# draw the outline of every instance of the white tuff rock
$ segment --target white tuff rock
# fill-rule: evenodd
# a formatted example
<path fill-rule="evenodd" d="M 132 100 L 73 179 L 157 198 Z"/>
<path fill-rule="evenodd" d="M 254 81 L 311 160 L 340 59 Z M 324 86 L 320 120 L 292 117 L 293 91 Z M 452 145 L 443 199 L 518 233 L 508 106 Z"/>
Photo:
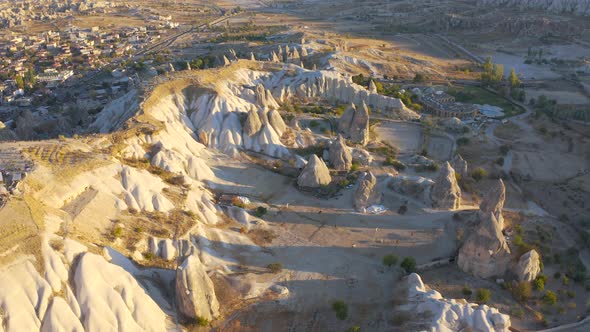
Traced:
<path fill-rule="evenodd" d="M 415 315 L 421 320 L 423 320 L 423 314 L 428 314 L 427 317 L 431 317 L 430 331 L 435 332 L 465 331 L 492 332 L 508 332 L 511 325 L 510 316 L 501 313 L 495 308 L 488 307 L 487 305 L 481 305 L 469 303 L 464 300 L 445 299 L 439 292 L 429 289 L 422 281 L 418 274 L 412 273 L 406 279 L 408 290 L 408 303 L 402 306 L 403 310 Z"/>
<path fill-rule="evenodd" d="M 517 276 L 520 281 L 533 281 L 541 271 L 541 262 L 540 257 L 536 250 L 534 249 L 526 253 L 521 256 L 515 268 L 515 272 Z"/>
<path fill-rule="evenodd" d="M 330 163 L 334 169 L 342 171 L 348 171 L 351 169 L 353 160 L 350 148 L 347 147 L 342 136 L 339 136 L 331 145 L 329 151 L 329 157 Z"/>
<path fill-rule="evenodd" d="M 354 206 L 357 211 L 362 211 L 368 207 L 372 205 L 379 204 L 381 201 L 381 193 L 376 189 L 377 183 L 377 178 L 370 172 L 366 172 L 361 179 L 354 196 Z"/>
<path fill-rule="evenodd" d="M 479 212 L 480 218 L 485 218 L 488 214 L 492 213 L 499 224 L 500 230 L 504 230 L 504 225 L 502 211 L 505 199 L 505 186 L 502 180 L 500 178 L 492 185 L 486 194 L 485 194 L 481 203 Z"/>
<path fill-rule="evenodd" d="M 328 185 L 331 181 L 331 177 L 328 169 L 324 162 L 314 154 L 310 157 L 309 161 L 299 176 L 297 182 L 300 187 L 318 188 L 323 185 Z"/>
<path fill-rule="evenodd" d="M 468 174 L 468 165 L 466 161 L 464 160 L 460 154 L 457 154 L 453 159 L 451 163 L 451 165 L 455 171 L 455 172 L 459 174 L 463 177 L 466 177 Z"/>
<path fill-rule="evenodd" d="M 198 256 L 192 254 L 186 258 L 182 265 L 177 269 L 176 280 L 176 302 L 181 313 L 190 318 L 203 318 L 209 320 L 219 315 L 219 304 L 215 292 L 214 286 Z"/>
<path fill-rule="evenodd" d="M 347 108 L 338 121 L 338 131 L 345 137 L 356 143 L 363 145 L 367 145 L 369 138 L 369 114 L 367 106 L 363 103 L 361 107 L 357 108 L 353 103 Z"/>
<path fill-rule="evenodd" d="M 474 275 L 481 278 L 486 278 L 503 275 L 507 269 L 510 258 L 510 250 L 507 244 L 499 223 L 493 214 L 489 213 L 485 217 L 481 219 L 475 230 L 468 235 L 463 245 L 459 250 L 457 261 L 459 268 L 463 271 Z"/>
<path fill-rule="evenodd" d="M 457 183 L 455 172 L 447 161 L 441 168 L 441 169 L 432 189 L 431 195 L 433 207 L 445 209 L 459 209 L 461 202 L 461 191 Z"/>

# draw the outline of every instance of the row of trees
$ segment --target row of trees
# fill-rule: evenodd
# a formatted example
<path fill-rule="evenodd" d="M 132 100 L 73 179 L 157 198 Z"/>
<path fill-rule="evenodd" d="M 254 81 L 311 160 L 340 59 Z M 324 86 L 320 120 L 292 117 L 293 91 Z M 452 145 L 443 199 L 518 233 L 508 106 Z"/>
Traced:
<path fill-rule="evenodd" d="M 508 78 L 508 82 L 505 82 L 504 71 L 504 66 L 501 64 L 496 64 L 492 62 L 491 57 L 487 57 L 483 65 L 483 71 L 481 75 L 481 82 L 493 87 L 500 93 L 505 95 L 508 91 L 512 98 L 521 101 L 525 101 L 526 95 L 521 82 L 513 67 L 511 70 Z M 508 85 L 508 90 L 506 89 L 506 85 Z"/>

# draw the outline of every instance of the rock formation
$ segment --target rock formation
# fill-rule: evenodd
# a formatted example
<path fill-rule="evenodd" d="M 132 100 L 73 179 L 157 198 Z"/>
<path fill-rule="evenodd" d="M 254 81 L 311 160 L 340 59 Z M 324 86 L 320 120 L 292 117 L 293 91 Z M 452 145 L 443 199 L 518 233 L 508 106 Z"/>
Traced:
<path fill-rule="evenodd" d="M 393 119 L 415 119 L 419 118 L 418 114 L 406 108 L 400 99 L 378 94 L 371 93 L 365 88 L 353 83 L 350 77 L 344 78 L 334 71 L 318 71 L 314 69 L 311 71 L 306 71 L 298 72 L 298 75 L 294 77 L 289 77 L 289 83 L 272 89 L 274 96 L 291 96 L 301 98 L 316 99 L 321 99 L 335 102 L 359 105 L 365 104 L 374 109 L 378 109 L 389 114 Z M 286 100 L 279 98 L 282 103 Z"/>
<path fill-rule="evenodd" d="M 271 55 L 271 60 L 272 62 L 277 63 L 281 62 L 279 58 L 275 52 L 273 51 Z"/>
<path fill-rule="evenodd" d="M 521 256 L 516 266 L 515 267 L 514 271 L 519 281 L 533 281 L 541 271 L 541 260 L 539 255 L 536 250 L 533 249 L 526 253 Z"/>
<path fill-rule="evenodd" d="M 246 118 L 243 129 L 245 135 L 252 136 L 255 134 L 259 132 L 262 126 L 262 123 L 259 117 L 258 112 L 253 109 L 250 109 Z"/>
<path fill-rule="evenodd" d="M 508 332 L 511 325 L 510 316 L 500 313 L 497 309 L 486 306 L 469 303 L 464 300 L 445 299 L 439 292 L 429 289 L 422 281 L 419 275 L 412 273 L 406 279 L 406 284 L 408 291 L 407 304 L 402 305 L 400 309 L 407 312 L 411 315 L 415 315 L 416 320 L 423 321 L 424 314 L 431 318 L 429 331 L 445 332 L 446 331 L 467 331 L 490 332 Z"/>
<path fill-rule="evenodd" d="M 459 209 L 461 202 L 461 191 L 457 183 L 454 170 L 447 161 L 441 168 L 441 169 L 432 189 L 431 195 L 433 207 L 444 209 Z"/>
<path fill-rule="evenodd" d="M 262 84 L 258 84 L 255 91 L 256 95 L 256 100 L 258 104 L 266 108 L 277 109 L 279 108 L 279 106 L 269 90 L 265 88 Z"/>
<path fill-rule="evenodd" d="M 224 55 L 223 54 L 222 61 L 223 66 L 229 66 L 231 63 L 229 59 Z"/>
<path fill-rule="evenodd" d="M 502 211 L 505 199 L 505 186 L 502 180 L 500 178 L 491 186 L 486 194 L 483 199 L 480 205 L 480 209 L 478 213 L 481 219 L 485 218 L 489 213 L 493 214 L 499 225 L 501 231 L 504 229 L 504 222 L 502 214 Z"/>
<path fill-rule="evenodd" d="M 301 57 L 307 57 L 308 55 L 308 53 L 307 48 L 303 47 L 302 46 L 301 53 Z"/>
<path fill-rule="evenodd" d="M 314 154 L 313 154 L 309 160 L 309 161 L 299 176 L 297 182 L 299 187 L 317 188 L 323 185 L 328 185 L 331 181 L 331 177 L 328 169 L 324 162 Z"/>
<path fill-rule="evenodd" d="M 370 153 L 370 152 L 362 148 L 357 147 L 352 149 L 352 156 L 353 162 L 359 163 L 359 164 L 364 166 L 368 166 L 372 163 L 373 159 L 373 157 Z"/>
<path fill-rule="evenodd" d="M 370 93 L 374 94 L 378 93 L 377 87 L 373 80 L 370 80 L 369 89 L 368 89 Z"/>
<path fill-rule="evenodd" d="M 372 205 L 379 204 L 381 201 L 381 193 L 376 189 L 377 182 L 377 178 L 370 172 L 366 172 L 361 179 L 354 196 L 354 206 L 357 211 L 362 211 L 368 207 Z"/>
<path fill-rule="evenodd" d="M 350 149 L 346 145 L 343 137 L 339 136 L 331 145 L 329 151 L 329 160 L 332 167 L 336 170 L 344 171 L 348 171 L 351 169 L 353 160 L 352 155 Z"/>
<path fill-rule="evenodd" d="M 451 165 L 455 171 L 457 173 L 461 175 L 461 177 L 465 178 L 468 174 L 468 165 L 466 161 L 464 160 L 460 154 L 457 154 L 453 159 L 451 163 Z"/>
<path fill-rule="evenodd" d="M 279 136 L 282 136 L 285 131 L 286 131 L 287 127 L 284 121 L 279 112 L 275 109 L 274 109 L 268 112 L 268 122 L 276 132 Z"/>
<path fill-rule="evenodd" d="M 434 182 L 430 179 L 418 176 L 408 176 L 400 175 L 398 176 L 392 176 L 388 186 L 391 190 L 403 195 L 407 195 L 416 199 L 428 205 L 430 204 L 431 200 L 430 195 Z"/>
<path fill-rule="evenodd" d="M 503 234 L 499 223 L 493 213 L 489 213 L 480 217 L 480 221 L 475 230 L 468 234 L 465 241 L 459 251 L 457 261 L 459 268 L 463 271 L 474 275 L 481 278 L 486 278 L 503 275 L 507 269 L 510 258 L 510 251 Z"/>
<path fill-rule="evenodd" d="M 361 107 L 357 108 L 353 103 L 347 108 L 338 121 L 338 131 L 345 137 L 356 143 L 363 145 L 367 144 L 369 140 L 369 116 L 368 107 L 363 103 Z"/>
<path fill-rule="evenodd" d="M 76 298 L 81 310 L 85 331 L 116 329 L 123 331 L 132 330 L 161 331 L 165 330 L 165 315 L 158 306 L 131 275 L 121 267 L 108 263 L 103 257 L 89 253 L 84 253 L 79 260 L 74 276 L 76 289 Z"/>
<path fill-rule="evenodd" d="M 190 318 L 203 318 L 209 320 L 219 315 L 219 304 L 215 292 L 214 286 L 199 258 L 194 253 L 186 258 L 182 265 L 177 269 L 176 278 L 176 300 L 178 308 L 182 314 Z"/>

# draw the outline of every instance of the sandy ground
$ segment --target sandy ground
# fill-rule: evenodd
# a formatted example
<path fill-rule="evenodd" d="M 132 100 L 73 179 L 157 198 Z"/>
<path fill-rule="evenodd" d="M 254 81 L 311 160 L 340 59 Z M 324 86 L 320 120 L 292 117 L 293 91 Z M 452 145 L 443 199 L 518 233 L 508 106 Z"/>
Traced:
<path fill-rule="evenodd" d="M 545 95 L 547 98 L 555 100 L 560 104 L 586 105 L 590 103 L 590 98 L 580 92 L 576 91 L 550 90 L 546 89 L 525 89 L 526 95 L 528 99 L 533 98 L 537 99 L 541 95 Z"/>
<path fill-rule="evenodd" d="M 401 154 L 414 154 L 420 152 L 422 148 L 421 141 L 422 143 L 423 137 L 422 128 L 417 124 L 402 122 L 391 122 L 387 121 L 380 124 L 375 130 L 381 140 L 383 140 L 392 144 L 399 149 Z"/>
<path fill-rule="evenodd" d="M 402 216 L 394 212 L 402 203 L 400 198 L 381 183 L 380 187 L 384 192 L 384 205 L 390 210 L 381 215 L 368 215 L 356 213 L 352 207 L 352 199 L 355 189 L 344 189 L 338 198 L 322 199 L 295 189 L 295 179 L 276 174 L 261 168 L 224 162 L 213 168 L 216 175 L 229 183 L 216 185 L 217 190 L 249 196 L 257 204 L 268 204 L 270 212 L 263 218 L 277 237 L 263 250 L 271 255 L 238 255 L 242 264 L 254 268 L 263 268 L 269 263 L 280 262 L 288 272 L 280 283 L 288 287 L 290 291 L 290 298 L 284 301 L 258 304 L 250 311 L 241 312 L 227 322 L 228 327 L 240 320 L 241 326 L 256 326 L 256 330 L 286 331 L 290 328 L 298 330 L 305 324 L 311 324 L 313 331 L 337 331 L 348 328 L 346 324 L 355 323 L 366 327 L 373 331 L 387 330 L 379 317 L 392 315 L 391 293 L 382 290 L 393 288 L 400 273 L 399 268 L 385 269 L 381 263 L 382 256 L 394 252 L 398 257 L 413 256 L 421 264 L 436 259 L 453 255 L 455 251 L 455 227 L 452 222 L 452 211 L 430 211 L 411 204 L 408 213 Z M 339 298 L 348 303 L 352 321 L 338 322 L 331 311 L 331 302 Z M 231 248 L 232 253 L 247 252 L 252 248 Z M 240 186 L 231 185 L 231 180 L 240 178 Z M 287 319 L 281 312 L 289 313 Z"/>
<path fill-rule="evenodd" d="M 504 65 L 505 76 L 509 76 L 511 68 L 514 68 L 517 73 L 525 79 L 557 79 L 561 77 L 561 75 L 552 71 L 550 66 L 546 65 L 524 64 L 524 58 L 520 56 L 496 52 L 482 54 L 482 57 L 491 56 L 493 62 Z"/>
<path fill-rule="evenodd" d="M 445 136 L 431 133 L 428 137 L 424 137 L 423 129 L 419 124 L 408 122 L 384 121 L 377 126 L 375 130 L 378 135 L 380 140 L 391 144 L 399 149 L 401 155 L 407 156 L 416 154 L 421 152 L 425 146 L 429 157 L 438 160 L 443 161 L 451 159 L 453 154 L 453 143 L 451 139 Z"/>

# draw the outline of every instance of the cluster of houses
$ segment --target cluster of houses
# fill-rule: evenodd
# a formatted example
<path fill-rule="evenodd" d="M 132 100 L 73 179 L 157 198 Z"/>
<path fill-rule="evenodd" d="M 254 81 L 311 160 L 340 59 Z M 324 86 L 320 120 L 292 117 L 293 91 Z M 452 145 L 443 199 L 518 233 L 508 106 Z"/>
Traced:
<path fill-rule="evenodd" d="M 47 21 L 61 18 L 78 13 L 90 14 L 103 13 L 107 13 L 109 9 L 115 6 L 114 1 L 88 0 L 74 0 L 66 1 L 44 0 L 8 0 L 0 8 L 0 28 L 10 28 L 20 26 L 29 21 Z"/>
<path fill-rule="evenodd" d="M 145 17 L 145 25 L 136 27 L 107 28 L 103 27 L 82 28 L 71 25 L 60 31 L 46 31 L 39 34 L 9 32 L 0 37 L 0 105 L 31 106 L 35 97 L 51 96 L 55 88 L 79 74 L 99 69 L 106 65 L 120 61 L 160 39 L 162 34 L 168 29 L 177 28 L 178 24 L 173 21 L 171 16 L 150 15 Z M 3 25 L 10 26 L 27 21 L 46 21 L 53 20 L 62 16 L 67 17 L 77 13 L 90 14 L 111 9 L 118 5 L 111 1 L 93 1 L 87 0 L 75 1 L 20 1 L 12 0 L 0 6 L 0 27 L 6 20 L 13 23 Z"/>

